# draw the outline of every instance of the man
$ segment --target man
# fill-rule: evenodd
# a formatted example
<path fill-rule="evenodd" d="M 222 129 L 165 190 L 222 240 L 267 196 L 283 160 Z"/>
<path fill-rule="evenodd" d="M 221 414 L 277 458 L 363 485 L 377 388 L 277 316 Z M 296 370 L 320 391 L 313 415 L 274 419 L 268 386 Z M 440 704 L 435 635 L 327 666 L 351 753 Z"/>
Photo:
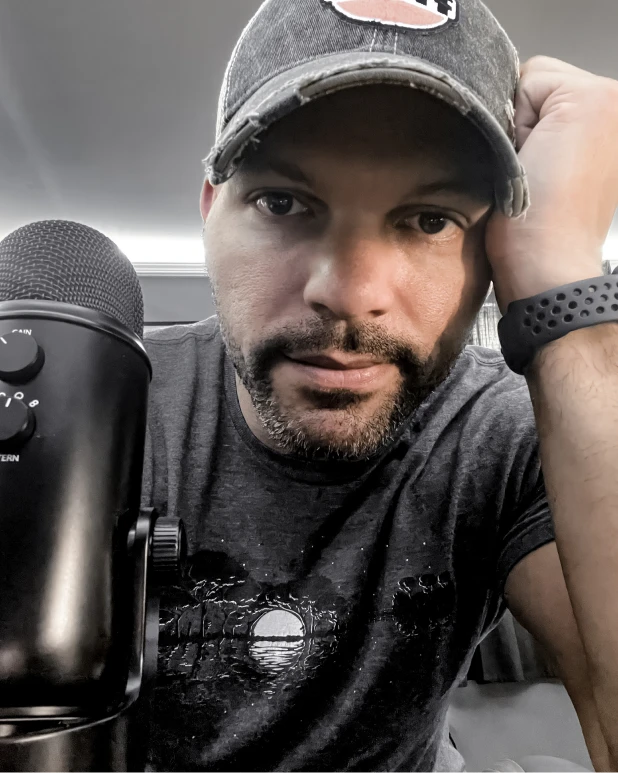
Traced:
<path fill-rule="evenodd" d="M 444 764 L 445 719 L 451 693 L 467 671 L 476 645 L 508 608 L 551 653 L 574 703 L 596 768 L 615 771 L 618 760 L 618 677 L 616 460 L 618 365 L 618 287 L 601 285 L 601 250 L 618 201 L 618 84 L 551 59 L 536 58 L 519 69 L 516 51 L 480 0 L 267 0 L 245 30 L 232 56 L 221 93 L 216 144 L 209 157 L 201 201 L 207 264 L 217 304 L 217 317 L 195 325 L 163 329 L 146 341 L 154 368 L 144 500 L 185 521 L 190 549 L 187 576 L 164 596 L 151 757 L 154 768 L 196 770 L 430 770 Z M 497 353 L 464 345 L 492 278 L 506 322 L 501 341 L 512 371 Z"/>

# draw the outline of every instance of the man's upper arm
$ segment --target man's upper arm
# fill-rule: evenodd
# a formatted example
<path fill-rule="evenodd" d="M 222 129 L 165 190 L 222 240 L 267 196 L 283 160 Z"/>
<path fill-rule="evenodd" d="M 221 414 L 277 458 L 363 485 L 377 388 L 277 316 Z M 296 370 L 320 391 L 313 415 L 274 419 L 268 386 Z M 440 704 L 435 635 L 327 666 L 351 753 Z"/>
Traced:
<path fill-rule="evenodd" d="M 545 649 L 556 671 L 560 676 L 570 696 L 579 718 L 591 758 L 597 770 L 609 770 L 609 758 L 605 741 L 601 732 L 588 671 L 585 653 L 572 608 L 555 542 L 551 542 L 534 551 L 517 563 L 508 576 L 505 588 L 505 599 L 508 607 L 515 617 Z"/>

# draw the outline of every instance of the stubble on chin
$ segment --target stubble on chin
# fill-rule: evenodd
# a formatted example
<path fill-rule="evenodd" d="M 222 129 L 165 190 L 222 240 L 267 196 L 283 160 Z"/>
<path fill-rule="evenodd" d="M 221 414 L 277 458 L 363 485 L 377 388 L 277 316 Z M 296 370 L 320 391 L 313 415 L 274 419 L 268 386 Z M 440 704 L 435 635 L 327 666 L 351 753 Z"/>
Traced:
<path fill-rule="evenodd" d="M 310 460 L 363 460 L 378 454 L 392 443 L 404 425 L 438 385 L 446 379 L 465 344 L 465 336 L 445 336 L 436 346 L 435 355 L 424 360 L 414 353 L 412 346 L 396 342 L 374 327 L 361 326 L 343 333 L 319 323 L 284 331 L 257 346 L 245 357 L 217 304 L 220 328 L 226 349 L 241 382 L 250 397 L 252 407 L 273 446 L 282 453 Z M 277 384 L 276 367 L 283 353 L 298 351 L 324 351 L 330 349 L 383 356 L 398 366 L 399 377 L 391 390 L 367 397 L 348 390 L 315 390 L 294 388 L 288 393 Z"/>

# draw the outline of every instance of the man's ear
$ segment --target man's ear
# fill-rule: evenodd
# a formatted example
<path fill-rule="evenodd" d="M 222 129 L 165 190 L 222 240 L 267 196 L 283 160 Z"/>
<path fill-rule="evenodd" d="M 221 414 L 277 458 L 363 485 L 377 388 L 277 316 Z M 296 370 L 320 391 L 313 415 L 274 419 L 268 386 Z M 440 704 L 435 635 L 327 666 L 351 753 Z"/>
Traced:
<path fill-rule="evenodd" d="M 216 196 L 215 188 L 206 177 L 202 188 L 200 200 L 200 211 L 203 219 L 205 222 L 210 212 Z"/>

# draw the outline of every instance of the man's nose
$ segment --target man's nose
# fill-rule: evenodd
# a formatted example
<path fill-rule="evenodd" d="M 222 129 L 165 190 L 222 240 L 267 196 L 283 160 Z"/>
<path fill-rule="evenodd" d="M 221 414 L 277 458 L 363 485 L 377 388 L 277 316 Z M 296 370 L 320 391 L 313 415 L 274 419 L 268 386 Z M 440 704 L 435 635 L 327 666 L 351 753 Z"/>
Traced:
<path fill-rule="evenodd" d="M 342 319 L 366 319 L 385 315 L 392 310 L 395 296 L 394 290 L 398 262 L 397 247 L 384 238 L 377 235 L 368 236 L 359 234 L 330 239 L 312 260 L 309 277 L 304 289 L 304 299 L 306 304 L 319 314 Z"/>

